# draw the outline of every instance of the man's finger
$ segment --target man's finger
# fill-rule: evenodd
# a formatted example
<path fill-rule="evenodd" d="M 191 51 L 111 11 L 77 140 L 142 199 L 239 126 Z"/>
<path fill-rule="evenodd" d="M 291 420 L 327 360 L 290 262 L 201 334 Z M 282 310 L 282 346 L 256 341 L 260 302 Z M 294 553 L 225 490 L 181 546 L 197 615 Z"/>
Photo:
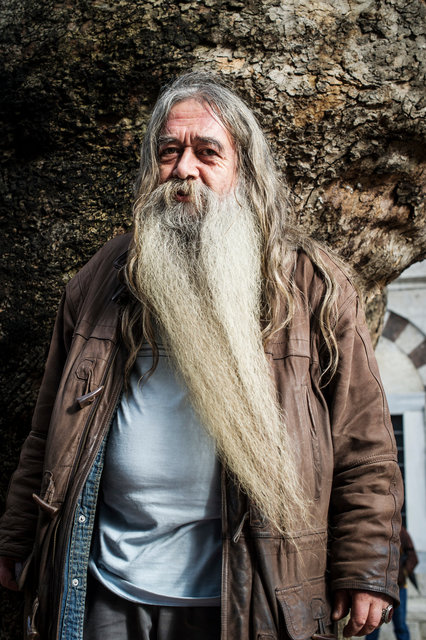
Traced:
<path fill-rule="evenodd" d="M 380 625 L 383 607 L 383 603 L 376 600 L 371 602 L 368 617 L 364 626 L 359 635 L 366 635 L 370 633 Z"/>
<path fill-rule="evenodd" d="M 357 601 L 353 599 L 350 618 L 348 623 L 343 630 L 343 636 L 348 637 L 359 635 L 365 635 L 359 633 L 363 628 L 368 618 L 370 606 L 369 600 L 362 599 Z"/>
<path fill-rule="evenodd" d="M 337 590 L 334 595 L 334 603 L 333 610 L 331 616 L 333 621 L 337 621 L 342 619 L 347 615 L 349 611 L 350 601 L 350 596 L 347 590 Z"/>
<path fill-rule="evenodd" d="M 363 592 L 352 591 L 351 613 L 349 621 L 343 631 L 344 636 L 347 637 L 359 635 L 367 622 L 370 610 L 371 598 L 371 594 Z"/>
<path fill-rule="evenodd" d="M 387 605 L 382 599 L 365 592 L 354 592 L 352 598 L 351 615 L 348 623 L 342 632 L 345 637 L 356 636 L 363 636 L 372 632 L 380 623 L 383 607 Z"/>

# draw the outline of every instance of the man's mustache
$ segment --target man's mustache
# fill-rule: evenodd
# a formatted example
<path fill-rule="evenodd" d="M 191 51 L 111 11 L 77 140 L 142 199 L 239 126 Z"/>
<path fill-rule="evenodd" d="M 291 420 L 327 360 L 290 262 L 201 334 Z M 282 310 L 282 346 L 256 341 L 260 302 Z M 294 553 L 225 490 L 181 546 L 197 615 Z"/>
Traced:
<path fill-rule="evenodd" d="M 162 192 L 165 204 L 169 206 L 176 203 L 176 196 L 186 196 L 189 202 L 193 203 L 197 201 L 202 197 L 208 187 L 191 179 L 184 179 L 172 178 L 157 188 Z"/>

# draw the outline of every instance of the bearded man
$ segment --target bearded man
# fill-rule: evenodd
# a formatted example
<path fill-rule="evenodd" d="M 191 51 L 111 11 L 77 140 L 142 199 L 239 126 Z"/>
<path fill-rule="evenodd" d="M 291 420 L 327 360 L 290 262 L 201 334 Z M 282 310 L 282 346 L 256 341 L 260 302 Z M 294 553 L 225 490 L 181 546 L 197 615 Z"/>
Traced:
<path fill-rule="evenodd" d="M 232 91 L 207 74 L 191 72 L 165 89 L 156 104 L 143 143 L 132 236 L 115 237 L 68 283 L 58 316 L 32 428 L 10 487 L 6 511 L 1 523 L 1 578 L 4 586 L 16 587 L 11 570 L 23 562 L 18 584 L 33 596 L 27 616 L 27 637 L 66 640 L 128 638 L 254 640 L 323 638 L 333 622 L 351 612 L 345 635 L 365 635 L 390 617 L 392 601 L 397 600 L 399 517 L 402 493 L 391 422 L 357 294 L 336 258 L 286 223 L 287 199 L 264 136 L 252 112 Z"/>

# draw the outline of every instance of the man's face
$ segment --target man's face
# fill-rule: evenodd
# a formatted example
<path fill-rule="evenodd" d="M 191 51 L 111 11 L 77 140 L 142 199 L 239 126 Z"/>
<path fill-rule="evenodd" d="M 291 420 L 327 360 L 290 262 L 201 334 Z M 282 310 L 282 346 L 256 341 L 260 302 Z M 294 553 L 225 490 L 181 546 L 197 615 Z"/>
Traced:
<path fill-rule="evenodd" d="M 159 167 L 161 184 L 171 179 L 192 180 L 203 183 L 219 195 L 224 195 L 230 192 L 235 185 L 237 170 L 237 154 L 230 135 L 208 106 L 200 103 L 194 99 L 187 99 L 176 104 L 171 110 L 159 140 Z M 187 201 L 189 196 L 178 193 L 176 197 L 177 201 Z"/>

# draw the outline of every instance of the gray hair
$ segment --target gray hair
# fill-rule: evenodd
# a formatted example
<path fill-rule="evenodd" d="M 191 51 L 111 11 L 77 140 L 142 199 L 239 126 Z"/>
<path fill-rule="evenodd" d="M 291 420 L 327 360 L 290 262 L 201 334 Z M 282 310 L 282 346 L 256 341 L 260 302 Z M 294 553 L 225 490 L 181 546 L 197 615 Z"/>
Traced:
<path fill-rule="evenodd" d="M 238 160 L 238 180 L 256 216 L 262 238 L 262 250 L 261 265 L 263 281 L 262 304 L 263 339 L 265 344 L 279 331 L 288 327 L 294 316 L 297 291 L 294 275 L 298 251 L 305 251 L 322 277 L 324 288 L 319 320 L 325 356 L 322 372 L 322 380 L 329 380 L 337 370 L 338 358 L 337 342 L 334 329 L 337 316 L 338 288 L 333 270 L 328 259 L 323 258 L 329 252 L 303 233 L 300 228 L 293 228 L 288 221 L 289 204 L 287 187 L 277 171 L 268 142 L 254 114 L 242 99 L 216 76 L 205 72 L 191 72 L 181 76 L 162 90 L 152 113 L 142 145 L 140 170 L 136 186 L 135 217 L 159 182 L 158 140 L 173 106 L 177 103 L 191 98 L 208 105 L 224 126 L 235 144 Z M 144 337 L 153 346 L 153 335 L 150 323 L 149 306 L 134 300 L 125 311 L 122 321 L 123 336 L 131 354 L 127 367 L 128 372 Z M 131 291 L 131 259 L 125 269 L 126 280 Z M 332 261 L 343 268 L 341 263 L 334 255 Z M 137 332 L 142 317 L 142 334 Z"/>
<path fill-rule="evenodd" d="M 267 237 L 271 231 L 268 224 L 269 215 L 264 216 L 270 208 L 275 209 L 278 203 L 283 213 L 287 201 L 286 189 L 277 172 L 267 140 L 254 114 L 244 101 L 233 91 L 228 88 L 217 76 L 204 72 L 191 72 L 182 75 L 163 89 L 153 110 L 142 144 L 140 170 L 136 186 L 136 197 L 144 200 L 158 184 L 159 177 L 158 162 L 158 139 L 165 124 L 171 109 L 177 103 L 191 98 L 208 105 L 228 131 L 235 145 L 238 159 L 238 175 L 240 183 L 244 184 L 253 209 L 257 213 L 262 232 Z M 284 224 L 284 216 L 280 215 L 280 221 Z"/>

